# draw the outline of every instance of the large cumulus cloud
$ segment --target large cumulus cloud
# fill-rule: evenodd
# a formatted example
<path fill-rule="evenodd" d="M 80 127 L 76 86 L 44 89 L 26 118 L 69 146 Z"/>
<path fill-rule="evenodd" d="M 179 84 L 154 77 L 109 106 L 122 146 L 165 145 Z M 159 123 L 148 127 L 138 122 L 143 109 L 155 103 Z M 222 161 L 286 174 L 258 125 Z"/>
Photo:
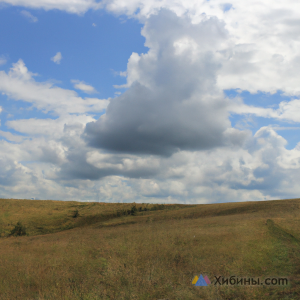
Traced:
<path fill-rule="evenodd" d="M 143 30 L 143 34 L 146 38 L 146 45 L 150 48 L 148 53 L 140 55 L 133 53 L 128 62 L 128 90 L 122 95 L 112 100 L 107 108 L 106 113 L 96 122 L 87 123 L 85 137 L 90 146 L 119 152 L 140 153 L 168 155 L 180 150 L 202 150 L 224 145 L 224 131 L 231 125 L 228 120 L 227 103 L 221 90 L 216 88 L 216 73 L 220 65 L 215 53 L 220 49 L 227 36 L 224 24 L 216 18 L 209 18 L 198 24 L 192 24 L 188 17 L 180 18 L 174 13 L 162 9 L 158 14 L 150 17 Z"/>

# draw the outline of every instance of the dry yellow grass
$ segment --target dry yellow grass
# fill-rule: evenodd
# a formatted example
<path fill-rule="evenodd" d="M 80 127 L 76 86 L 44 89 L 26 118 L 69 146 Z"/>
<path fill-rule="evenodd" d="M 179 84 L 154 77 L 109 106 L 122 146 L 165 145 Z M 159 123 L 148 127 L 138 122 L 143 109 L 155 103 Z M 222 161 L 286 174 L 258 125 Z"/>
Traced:
<path fill-rule="evenodd" d="M 162 210 L 138 212 L 135 216 L 118 215 L 117 211 L 130 209 L 133 204 L 110 204 L 49 201 L 11 200 L 0 200 L 0 218 L 2 235 L 7 236 L 17 221 L 21 221 L 27 228 L 28 236 L 14 237 L 4 237 L 0 239 L 0 299 L 6 300 L 21 299 L 161 299 L 300 299 L 300 251 L 300 199 L 292 200 L 233 203 L 189 206 L 185 205 L 167 206 Z M 234 275 L 240 277 L 288 277 L 290 281 L 288 287 L 244 286 L 220 286 L 212 284 L 207 287 L 196 287 L 191 283 L 195 275 L 205 274 L 212 280 L 217 276 L 229 277 Z M 72 214 L 77 208 L 80 216 L 72 219 Z M 137 208 L 147 206 L 138 203 Z M 53 232 L 48 234 L 40 234 L 43 232 Z"/>

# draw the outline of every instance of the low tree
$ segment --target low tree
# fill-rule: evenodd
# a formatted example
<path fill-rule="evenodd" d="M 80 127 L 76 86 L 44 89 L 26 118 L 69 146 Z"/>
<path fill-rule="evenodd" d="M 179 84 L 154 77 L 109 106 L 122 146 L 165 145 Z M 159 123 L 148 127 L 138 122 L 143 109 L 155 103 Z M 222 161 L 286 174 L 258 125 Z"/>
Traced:
<path fill-rule="evenodd" d="M 13 229 L 11 231 L 9 235 L 10 236 L 22 236 L 26 235 L 26 228 L 20 223 L 22 222 L 17 222 L 17 223 Z"/>

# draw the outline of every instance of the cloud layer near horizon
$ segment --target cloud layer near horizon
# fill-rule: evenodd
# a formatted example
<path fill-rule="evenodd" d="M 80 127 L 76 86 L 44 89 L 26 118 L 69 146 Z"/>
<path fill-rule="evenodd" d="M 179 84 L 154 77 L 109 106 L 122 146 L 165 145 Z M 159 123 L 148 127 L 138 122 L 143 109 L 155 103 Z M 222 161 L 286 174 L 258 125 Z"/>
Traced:
<path fill-rule="evenodd" d="M 143 32 L 149 52 L 142 54 L 132 53 L 127 64 L 127 83 L 122 87 L 127 89 L 123 94 L 112 99 L 82 98 L 73 90 L 63 89 L 50 82 L 37 82 L 22 60 L 14 63 L 9 72 L 0 71 L 0 90 L 12 101 L 24 101 L 49 116 L 43 119 L 33 118 L 7 121 L 6 127 L 13 129 L 16 133 L 0 132 L 5 139 L 0 141 L 1 153 L 0 193 L 3 197 L 36 198 L 46 199 L 118 201 L 142 201 L 201 203 L 298 197 L 299 193 L 300 146 L 286 150 L 286 140 L 271 126 L 264 126 L 253 135 L 249 130 L 239 130 L 231 126 L 230 114 L 253 115 L 271 119 L 299 123 L 300 100 L 296 98 L 289 101 L 282 101 L 277 108 L 246 105 L 240 97 L 230 99 L 224 94 L 224 89 L 239 89 L 254 93 L 258 91 L 273 93 L 279 90 L 290 96 L 298 96 L 300 92 L 298 67 L 299 57 L 297 47 L 300 38 L 297 29 L 300 25 L 300 11 L 285 2 L 285 11 L 279 13 L 283 6 L 283 1 L 272 2 L 272 6 L 231 1 L 232 6 L 220 1 L 199 2 L 193 1 L 111 1 L 98 4 L 92 1 L 14 1 L 7 0 L 2 2 L 36 8 L 51 9 L 55 8 L 74 13 L 83 13 L 89 9 L 104 7 L 111 12 L 138 18 L 144 23 Z M 74 79 L 75 88 L 88 92 L 94 92 L 93 87 Z M 93 116 L 96 112 L 105 112 L 98 120 Z"/>

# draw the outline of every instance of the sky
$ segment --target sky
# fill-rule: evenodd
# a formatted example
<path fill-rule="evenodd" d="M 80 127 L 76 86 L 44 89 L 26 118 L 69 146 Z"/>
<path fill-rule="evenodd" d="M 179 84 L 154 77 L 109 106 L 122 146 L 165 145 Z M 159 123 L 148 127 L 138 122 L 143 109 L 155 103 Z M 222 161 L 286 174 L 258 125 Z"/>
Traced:
<path fill-rule="evenodd" d="M 115 202 L 168 203 L 195 204 L 297 198 L 300 194 L 300 41 L 300 3 L 290 0 L 256 1 L 188 0 L 0 0 L 0 197 L 5 198 Z"/>

